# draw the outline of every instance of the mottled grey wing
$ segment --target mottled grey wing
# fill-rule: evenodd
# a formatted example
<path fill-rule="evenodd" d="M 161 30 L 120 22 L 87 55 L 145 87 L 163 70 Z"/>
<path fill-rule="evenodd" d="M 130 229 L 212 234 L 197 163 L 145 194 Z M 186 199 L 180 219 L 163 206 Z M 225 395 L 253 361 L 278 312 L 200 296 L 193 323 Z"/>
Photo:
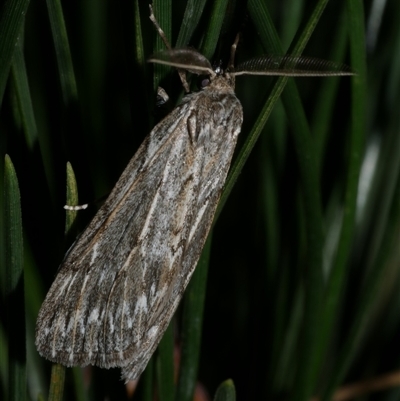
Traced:
<path fill-rule="evenodd" d="M 92 364 L 107 368 L 118 366 L 123 368 L 122 374 L 125 379 L 133 379 L 141 373 L 161 338 L 192 274 L 205 241 L 226 176 L 242 120 L 241 105 L 232 92 L 215 100 L 208 90 L 186 97 L 184 102 L 153 129 L 123 173 L 108 199 L 67 255 L 39 313 L 36 330 L 36 345 L 40 354 L 50 360 L 67 366 Z"/>

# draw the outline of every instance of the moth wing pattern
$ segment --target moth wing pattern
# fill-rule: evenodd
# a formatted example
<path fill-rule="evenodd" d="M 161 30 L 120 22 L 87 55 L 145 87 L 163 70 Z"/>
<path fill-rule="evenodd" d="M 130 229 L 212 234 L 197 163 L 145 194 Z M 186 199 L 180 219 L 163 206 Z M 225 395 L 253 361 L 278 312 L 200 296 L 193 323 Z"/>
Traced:
<path fill-rule="evenodd" d="M 164 333 L 195 268 L 211 225 L 215 211 L 227 174 L 242 122 L 242 109 L 230 83 L 218 76 L 203 91 L 185 96 L 182 103 L 152 130 L 126 168 L 107 200 L 66 256 L 39 312 L 36 329 L 36 345 L 40 354 L 50 360 L 68 366 L 85 366 L 89 364 L 107 368 L 121 367 L 124 380 L 134 379 L 142 372 Z"/>

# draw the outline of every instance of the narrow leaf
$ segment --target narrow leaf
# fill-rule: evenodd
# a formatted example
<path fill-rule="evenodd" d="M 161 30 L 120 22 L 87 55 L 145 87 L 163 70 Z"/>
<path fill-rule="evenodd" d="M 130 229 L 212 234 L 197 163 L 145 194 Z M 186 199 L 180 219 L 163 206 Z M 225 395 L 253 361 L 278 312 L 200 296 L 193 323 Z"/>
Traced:
<path fill-rule="evenodd" d="M 21 34 L 27 10 L 29 4 L 29 0 L 6 0 L 3 4 L 0 22 L 0 106 L 2 103 L 3 97 L 15 49 L 15 46 Z"/>
<path fill-rule="evenodd" d="M 14 167 L 9 156 L 6 154 L 5 161 L 4 188 L 5 247 L 6 259 L 5 257 L 6 277 L 6 307 L 8 342 L 8 355 L 9 401 L 18 400 L 22 401 L 26 399 L 26 356 L 25 333 L 25 306 L 24 287 L 22 223 L 19 185 Z"/>
<path fill-rule="evenodd" d="M 211 231 L 205 244 L 198 264 L 185 293 L 183 307 L 182 338 L 182 342 L 178 384 L 176 401 L 192 401 L 196 384 L 201 344 L 203 317 L 208 268 L 212 238 L 212 231 Z"/>
<path fill-rule="evenodd" d="M 229 379 L 221 383 L 216 392 L 214 399 L 214 401 L 235 401 L 236 399 L 236 394 L 235 387 L 233 381 L 234 380 Z"/>

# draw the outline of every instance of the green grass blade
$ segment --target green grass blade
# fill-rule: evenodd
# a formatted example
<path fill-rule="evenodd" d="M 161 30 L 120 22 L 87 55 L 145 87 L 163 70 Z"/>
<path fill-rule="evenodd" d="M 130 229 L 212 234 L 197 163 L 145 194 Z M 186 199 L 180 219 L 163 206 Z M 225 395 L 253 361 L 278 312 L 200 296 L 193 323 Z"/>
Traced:
<path fill-rule="evenodd" d="M 334 103 L 337 95 L 341 78 L 337 77 L 323 80 L 322 84 L 315 103 L 315 109 L 313 113 L 313 119 L 310 124 L 312 133 L 315 140 L 315 144 L 318 168 L 321 176 L 322 163 L 328 140 L 328 133 L 332 123 Z M 329 59 L 332 60 L 339 61 L 343 59 L 346 51 L 348 35 L 348 31 L 344 16 L 340 18 L 336 33 L 333 37 L 332 50 Z"/>
<path fill-rule="evenodd" d="M 53 364 L 52 366 L 49 392 L 49 396 L 48 401 L 62 401 L 64 392 L 65 374 L 66 368 L 59 364 Z"/>
<path fill-rule="evenodd" d="M 67 161 L 66 170 L 66 205 L 71 206 L 75 206 L 79 204 L 78 189 L 75 174 L 71 164 Z M 65 228 L 65 242 L 67 247 L 72 242 L 73 242 L 78 234 L 76 227 L 79 211 L 73 210 L 66 211 Z M 73 367 L 72 370 L 75 394 L 75 399 L 78 401 L 84 401 L 88 399 L 85 388 L 82 369 L 79 367 Z M 61 376 L 64 369 L 65 372 L 65 367 L 57 367 L 57 371 Z M 60 378 L 60 387 L 61 385 L 61 377 Z"/>
<path fill-rule="evenodd" d="M 283 11 L 282 20 L 282 24 L 283 24 L 280 37 L 283 47 L 283 49 L 287 49 L 296 33 L 301 22 L 302 17 L 304 12 L 304 0 L 288 0 Z"/>
<path fill-rule="evenodd" d="M 5 329 L 2 323 L 0 321 L 0 382 L 5 384 L 8 383 L 8 340 L 6 334 Z M 7 396 L 8 386 L 4 385 L 3 393 L 5 398 L 7 399 L 8 395 Z"/>
<path fill-rule="evenodd" d="M 17 41 L 23 30 L 23 25 L 25 20 L 25 16 L 29 5 L 29 0 L 8 0 L 4 2 L 2 9 L 2 14 L 0 20 L 0 106 L 1 106 L 8 77 Z"/>
<path fill-rule="evenodd" d="M 154 385 L 153 374 L 154 356 L 152 356 L 145 370 L 141 376 L 140 382 L 140 398 L 138 398 L 142 401 L 153 401 L 154 397 L 154 388 L 153 383 Z"/>
<path fill-rule="evenodd" d="M 229 379 L 221 383 L 216 392 L 214 399 L 214 401 L 235 401 L 236 399 L 236 394 L 235 387 L 233 381 L 234 380 Z"/>
<path fill-rule="evenodd" d="M 158 347 L 157 369 L 158 377 L 158 393 L 160 401 L 173 401 L 174 399 L 175 388 L 174 383 L 174 326 L 173 321 L 171 321 Z"/>
<path fill-rule="evenodd" d="M 49 401 L 61 401 L 63 398 L 66 369 L 66 367 L 59 364 L 53 364 L 51 374 L 49 394 Z M 66 205 L 71 206 L 76 206 L 79 202 L 77 185 L 74 172 L 70 163 L 67 163 L 66 170 Z M 74 229 L 78 213 L 76 210 L 67 210 L 66 213 L 65 230 L 66 238 L 66 243 L 70 243 L 71 237 L 75 237 Z M 76 376 L 83 374 L 82 373 L 80 368 L 74 368 L 75 388 L 77 399 L 84 394 L 81 378 Z"/>
<path fill-rule="evenodd" d="M 22 118 L 22 124 L 25 135 L 26 142 L 29 149 L 32 150 L 34 144 L 37 140 L 37 129 L 30 92 L 24 57 L 23 52 L 23 47 L 20 39 L 15 48 L 12 66 L 12 74 L 15 85 L 17 96 L 20 114 Z"/>
<path fill-rule="evenodd" d="M 187 0 L 186 6 L 179 33 L 175 46 L 175 47 L 179 48 L 187 46 L 199 22 L 205 6 L 206 0 Z"/>
<path fill-rule="evenodd" d="M 88 401 L 89 399 L 85 386 L 83 370 L 79 367 L 74 367 L 70 370 L 72 370 L 73 379 L 74 383 L 75 395 L 75 400 L 78 401 Z"/>
<path fill-rule="evenodd" d="M 64 18 L 60 0 L 48 0 L 47 4 L 50 22 L 56 54 L 58 68 L 61 88 L 64 104 L 68 105 L 76 100 L 78 96 L 76 83 L 68 37 Z"/>
<path fill-rule="evenodd" d="M 29 241 L 24 241 L 24 264 L 26 319 L 27 335 L 26 341 L 27 347 L 27 372 L 29 372 L 28 381 L 29 394 L 47 394 L 48 390 L 48 374 L 44 372 L 43 368 L 45 360 L 37 353 L 35 342 L 35 332 L 36 320 L 44 295 L 44 289 Z"/>
<path fill-rule="evenodd" d="M 201 47 L 201 53 L 209 59 L 213 56 L 217 45 L 225 15 L 225 13 L 228 2 L 227 0 L 215 0 L 213 3 L 213 7 L 211 15 L 207 29 L 205 33 L 205 39 Z"/>
<path fill-rule="evenodd" d="M 176 401 L 192 401 L 197 379 L 200 351 L 204 307 L 207 279 L 208 268 L 212 238 L 212 231 L 209 235 L 197 266 L 185 293 L 183 307 L 183 316 L 181 336 L 182 336 L 181 359 L 180 357 L 179 375 L 176 396 Z"/>
<path fill-rule="evenodd" d="M 17 176 L 13 165 L 9 156 L 5 156 L 4 179 L 4 210 L 5 228 L 6 298 L 7 328 L 8 334 L 8 399 L 11 401 L 17 400 L 22 401 L 26 400 L 26 356 L 25 333 L 25 306 L 24 287 L 22 221 L 21 215 L 20 194 Z"/>
<path fill-rule="evenodd" d="M 150 47 L 148 42 L 150 42 L 149 35 L 152 39 L 156 34 L 149 18 L 149 5 L 138 0 L 131 2 L 120 0 L 119 4 L 120 10 L 120 16 L 123 26 L 123 33 L 127 63 L 127 69 L 128 73 L 127 80 L 129 91 L 130 106 L 131 118 L 135 126 L 140 119 L 143 133 L 148 133 L 154 125 L 154 112 L 155 98 L 150 76 L 150 65 L 147 63 L 148 51 L 145 47 L 146 44 Z M 147 119 L 142 117 L 147 115 Z M 139 137 L 144 134 L 140 133 Z"/>
<path fill-rule="evenodd" d="M 72 167 L 71 163 L 67 162 L 66 169 L 66 205 L 71 206 L 75 206 L 79 204 L 78 189 L 75 174 Z M 73 227 L 74 224 L 78 215 L 78 211 L 74 210 L 67 210 L 66 214 L 65 227 L 65 234 L 68 234 Z"/>

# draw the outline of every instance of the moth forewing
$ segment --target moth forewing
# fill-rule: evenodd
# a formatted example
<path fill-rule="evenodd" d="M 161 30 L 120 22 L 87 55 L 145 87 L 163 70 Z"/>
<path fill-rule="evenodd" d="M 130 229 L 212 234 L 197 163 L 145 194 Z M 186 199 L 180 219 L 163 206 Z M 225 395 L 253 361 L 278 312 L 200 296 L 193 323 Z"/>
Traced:
<path fill-rule="evenodd" d="M 40 354 L 50 360 L 67 366 L 92 364 L 102 367 L 121 367 L 123 379 L 135 379 L 143 370 L 165 331 L 195 268 L 211 225 L 217 204 L 225 181 L 242 122 L 242 108 L 234 93 L 231 78 L 213 74 L 209 85 L 200 92 L 187 95 L 179 106 L 155 127 L 143 143 L 124 171 L 107 200 L 65 258 L 40 310 L 36 330 L 36 345 Z"/>

